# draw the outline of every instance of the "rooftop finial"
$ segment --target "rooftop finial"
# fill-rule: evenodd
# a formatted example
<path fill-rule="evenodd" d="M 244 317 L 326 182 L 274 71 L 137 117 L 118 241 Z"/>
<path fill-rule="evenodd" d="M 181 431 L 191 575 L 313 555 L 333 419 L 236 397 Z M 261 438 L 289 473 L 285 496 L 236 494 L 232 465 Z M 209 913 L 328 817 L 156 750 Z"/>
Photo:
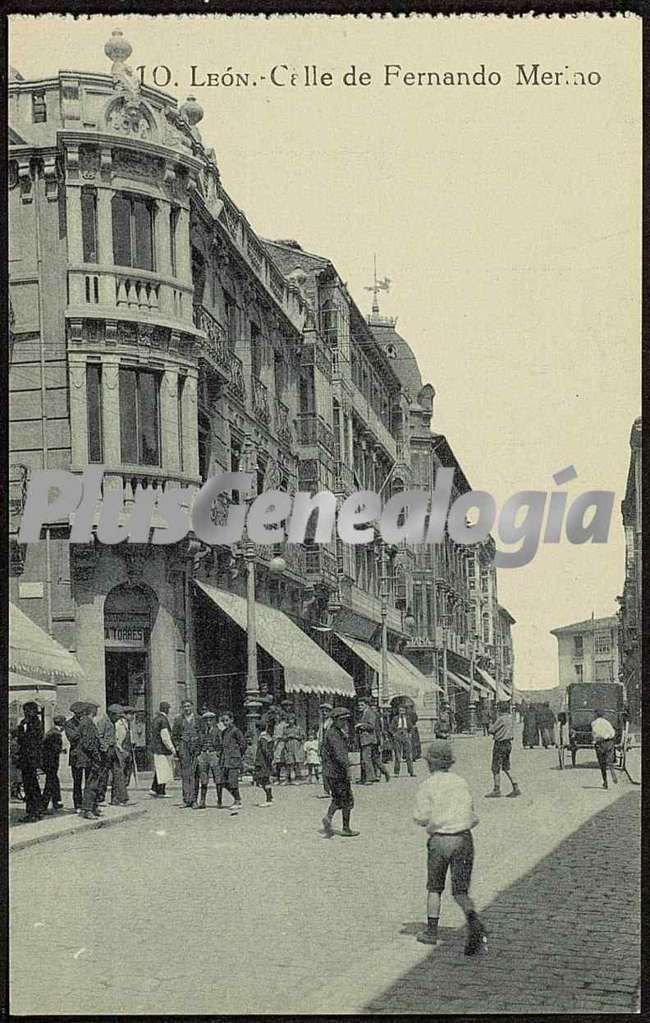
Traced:
<path fill-rule="evenodd" d="M 377 275 L 377 268 L 376 253 L 374 256 L 374 281 L 373 286 L 365 286 L 365 289 L 373 293 L 372 315 L 379 315 L 378 295 L 379 291 L 389 291 L 391 282 L 389 278 L 386 277 L 381 280 L 378 280 Z"/>

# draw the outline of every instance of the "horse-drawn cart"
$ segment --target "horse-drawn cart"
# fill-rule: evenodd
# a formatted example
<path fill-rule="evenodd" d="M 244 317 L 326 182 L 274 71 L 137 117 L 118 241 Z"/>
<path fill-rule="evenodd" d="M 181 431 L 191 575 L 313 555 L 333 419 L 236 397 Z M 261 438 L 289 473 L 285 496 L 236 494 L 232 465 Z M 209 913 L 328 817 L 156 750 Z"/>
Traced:
<path fill-rule="evenodd" d="M 640 784 L 630 776 L 627 766 L 627 754 L 632 744 L 625 704 L 625 695 L 623 686 L 616 683 L 575 683 L 567 686 L 564 706 L 558 717 L 558 750 L 559 768 L 563 769 L 570 756 L 572 768 L 576 766 L 578 749 L 589 749 L 593 751 L 593 739 L 591 729 L 591 724 L 595 717 L 596 709 L 601 710 L 605 718 L 610 721 L 615 731 L 615 757 L 614 768 L 623 771 L 633 784 Z"/>

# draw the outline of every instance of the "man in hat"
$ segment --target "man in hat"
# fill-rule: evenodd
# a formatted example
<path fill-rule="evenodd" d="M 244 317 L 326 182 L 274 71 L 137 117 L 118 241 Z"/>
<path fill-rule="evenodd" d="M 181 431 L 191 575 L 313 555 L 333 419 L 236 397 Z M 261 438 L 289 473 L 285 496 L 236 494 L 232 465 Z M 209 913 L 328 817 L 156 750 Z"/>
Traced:
<path fill-rule="evenodd" d="M 69 707 L 73 715 L 65 721 L 64 729 L 69 745 L 69 753 L 68 762 L 71 770 L 73 785 L 73 803 L 76 814 L 81 812 L 83 797 L 84 767 L 79 764 L 80 725 L 82 717 L 87 711 L 87 705 L 81 701 L 76 701 Z"/>
<path fill-rule="evenodd" d="M 331 796 L 331 802 L 326 814 L 322 819 L 322 829 L 325 837 L 331 838 L 333 834 L 332 821 L 334 814 L 340 809 L 342 814 L 343 826 L 341 833 L 344 837 L 355 837 L 360 833 L 350 828 L 350 817 L 354 802 L 350 780 L 349 747 L 347 735 L 347 721 L 350 716 L 350 711 L 342 707 L 336 707 L 331 712 L 332 722 L 325 734 L 323 741 L 323 771 L 327 773 Z"/>
<path fill-rule="evenodd" d="M 173 774 L 172 757 L 177 753 L 171 737 L 171 726 L 169 718 L 170 704 L 163 700 L 159 705 L 159 712 L 153 717 L 151 735 L 151 750 L 154 761 L 154 772 L 150 793 L 155 797 L 166 797 L 166 784 L 173 782 Z"/>
<path fill-rule="evenodd" d="M 117 745 L 116 724 L 125 712 L 120 704 L 112 704 L 107 709 L 106 713 L 97 724 L 97 730 L 99 737 L 103 760 L 102 771 L 98 803 L 104 802 L 110 774 L 111 782 L 111 805 L 123 805 L 128 801 L 121 761 Z"/>
<path fill-rule="evenodd" d="M 118 742 L 118 747 L 123 751 L 122 767 L 125 787 L 128 794 L 128 789 L 133 775 L 134 767 L 134 752 L 131 727 L 135 720 L 136 708 L 129 706 L 125 706 L 123 718 L 121 719 Z M 118 737 L 118 729 L 116 724 L 116 737 Z"/>
<path fill-rule="evenodd" d="M 437 946 L 441 898 L 445 885 L 447 873 L 451 871 L 452 895 L 466 917 L 467 927 L 465 954 L 471 956 L 486 948 L 486 932 L 476 912 L 474 904 L 469 894 L 474 856 L 472 830 L 478 822 L 474 809 L 472 796 L 467 781 L 449 770 L 455 760 L 449 740 L 434 740 L 425 752 L 430 774 L 417 790 L 414 808 L 414 820 L 426 829 L 428 835 L 427 900 L 427 928 L 416 937 L 423 944 Z"/>
<path fill-rule="evenodd" d="M 183 803 L 186 808 L 196 808 L 196 768 L 199 740 L 199 725 L 191 700 L 184 700 L 181 705 L 181 714 L 175 719 L 172 729 L 171 738 L 179 759 L 181 771 Z"/>
<path fill-rule="evenodd" d="M 84 783 L 81 816 L 87 819 L 98 818 L 102 815 L 98 805 L 104 766 L 104 760 L 98 732 L 94 719 L 99 708 L 96 703 L 88 701 L 84 703 L 79 726 L 79 738 L 77 762 L 84 772 Z"/>
<path fill-rule="evenodd" d="M 233 797 L 234 802 L 231 808 L 231 814 L 236 814 L 242 805 L 239 787 L 239 779 L 243 761 L 243 755 L 247 745 L 245 737 L 239 728 L 235 725 L 233 716 L 230 711 L 223 711 L 219 718 L 219 728 L 222 746 L 221 755 L 221 767 L 223 775 L 223 784 Z"/>
<path fill-rule="evenodd" d="M 326 767 L 323 758 L 323 743 L 325 734 L 332 723 L 331 710 L 332 712 L 332 704 L 323 701 L 320 705 L 321 720 L 318 731 L 318 749 L 321 760 L 322 780 L 324 793 L 317 798 L 327 798 L 331 797 L 331 792 L 326 772 Z"/>
<path fill-rule="evenodd" d="M 60 758 L 63 746 L 62 736 L 66 719 L 61 715 L 55 715 L 53 719 L 53 726 L 46 734 L 43 740 L 42 766 L 45 773 L 45 783 L 43 791 L 43 809 L 48 812 L 50 801 L 54 810 L 62 810 L 61 792 L 58 774 Z"/>
<path fill-rule="evenodd" d="M 357 726 L 359 734 L 361 753 L 361 784 L 370 784 L 379 781 L 380 774 L 384 776 L 386 782 L 390 780 L 389 772 L 382 762 L 379 749 L 381 726 L 379 714 L 366 698 L 360 698 L 358 702 L 361 713 L 361 718 Z"/>
<path fill-rule="evenodd" d="M 43 810 L 42 797 L 37 772 L 41 766 L 42 758 L 43 730 L 38 703 L 32 701 L 28 701 L 23 704 L 23 712 L 24 716 L 16 728 L 17 750 L 17 759 L 21 771 L 26 805 L 26 816 L 22 818 L 23 822 L 36 822 L 41 819 Z"/>
<path fill-rule="evenodd" d="M 220 760 L 222 748 L 221 732 L 217 726 L 217 716 L 212 710 L 205 710 L 201 716 L 199 731 L 197 766 L 200 786 L 200 798 L 196 808 L 201 809 L 206 808 L 206 800 L 210 775 L 214 779 L 217 795 L 217 804 L 220 809 L 222 805 L 223 779 Z"/>
<path fill-rule="evenodd" d="M 393 737 L 394 751 L 394 775 L 398 777 L 400 773 L 401 757 L 406 761 L 409 776 L 414 776 L 411 736 L 411 732 L 417 721 L 417 714 L 404 703 L 400 703 L 397 710 L 390 723 L 390 730 Z"/>

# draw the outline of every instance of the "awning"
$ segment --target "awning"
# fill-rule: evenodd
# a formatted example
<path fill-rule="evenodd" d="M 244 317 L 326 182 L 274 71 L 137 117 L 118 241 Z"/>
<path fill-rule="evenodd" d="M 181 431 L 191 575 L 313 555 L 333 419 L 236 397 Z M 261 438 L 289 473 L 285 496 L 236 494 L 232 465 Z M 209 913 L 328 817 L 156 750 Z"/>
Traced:
<path fill-rule="evenodd" d="M 22 703 L 32 699 L 42 703 L 55 703 L 57 699 L 57 688 L 55 683 L 45 681 L 10 671 L 9 676 L 9 701 L 18 701 Z"/>
<path fill-rule="evenodd" d="M 460 676 L 453 672 L 447 669 L 448 678 L 452 680 L 458 687 L 468 692 L 470 691 L 470 686 L 469 682 Z"/>
<path fill-rule="evenodd" d="M 396 695 L 404 695 L 415 701 L 420 697 L 420 690 L 410 672 L 405 669 L 398 659 L 398 655 L 388 652 L 388 680 L 389 700 Z M 334 634 L 354 653 L 370 667 L 378 675 L 378 683 L 381 688 L 382 662 L 382 653 L 369 644 L 359 639 L 347 636 L 338 632 Z"/>
<path fill-rule="evenodd" d="M 421 690 L 425 693 L 429 693 L 434 689 L 440 692 L 444 692 L 437 682 L 435 682 L 431 676 L 424 675 L 416 666 L 411 663 L 407 657 L 402 654 L 394 653 L 391 655 L 396 658 L 403 667 L 412 674 Z"/>
<path fill-rule="evenodd" d="M 10 602 L 9 628 L 9 669 L 18 674 L 36 678 L 48 679 L 55 678 L 61 680 L 67 679 L 71 681 L 83 678 L 83 670 L 74 656 L 36 624 L 15 605 Z"/>
<path fill-rule="evenodd" d="M 498 690 L 498 686 L 495 680 L 488 673 L 478 666 L 477 665 L 477 669 L 479 673 L 488 687 L 492 692 L 492 694 L 497 694 Z"/>
<path fill-rule="evenodd" d="M 350 697 L 356 696 L 353 679 L 286 615 L 278 609 L 256 602 L 255 608 L 256 639 L 259 646 L 283 667 L 286 692 L 324 693 Z M 196 584 L 210 600 L 245 632 L 247 627 L 247 616 L 246 601 L 238 595 L 195 580 Z"/>

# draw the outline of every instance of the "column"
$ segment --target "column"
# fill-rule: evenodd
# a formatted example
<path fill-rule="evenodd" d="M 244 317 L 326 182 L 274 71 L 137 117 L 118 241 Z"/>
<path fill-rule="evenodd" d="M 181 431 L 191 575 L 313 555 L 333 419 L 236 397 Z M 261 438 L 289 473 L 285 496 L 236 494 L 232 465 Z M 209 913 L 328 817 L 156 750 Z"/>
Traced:
<path fill-rule="evenodd" d="M 192 285 L 189 216 L 189 210 L 180 206 L 177 224 L 176 241 L 177 278 L 189 287 Z"/>
<path fill-rule="evenodd" d="M 183 435 L 184 475 L 197 478 L 199 474 L 198 447 L 197 398 L 197 370 L 190 370 L 185 381 L 182 400 L 183 422 Z"/>
<path fill-rule="evenodd" d="M 171 245 L 169 215 L 170 207 L 168 203 L 157 200 L 155 204 L 155 225 L 154 229 L 155 251 L 155 264 L 156 270 L 161 277 L 172 277 L 171 254 Z M 161 312 L 167 317 L 173 319 L 181 319 L 180 312 L 174 307 L 173 290 L 169 284 L 161 284 L 159 304 Z"/>
<path fill-rule="evenodd" d="M 119 360 L 115 358 L 104 358 L 102 362 L 102 419 L 104 462 L 107 467 L 113 468 L 121 465 L 120 416 L 119 393 Z"/>
<path fill-rule="evenodd" d="M 69 353 L 69 383 L 71 454 L 71 465 L 73 469 L 83 469 L 88 463 L 87 424 L 86 358 L 82 356 Z"/>
<path fill-rule="evenodd" d="M 163 469 L 171 473 L 180 473 L 179 440 L 178 393 L 178 383 L 179 377 L 177 367 L 173 366 L 165 369 L 160 394 L 160 407 L 162 462 Z"/>
<path fill-rule="evenodd" d="M 112 190 L 107 188 L 97 188 L 97 236 L 98 264 L 110 267 L 114 264 L 112 226 L 112 211 L 111 202 L 113 194 Z M 111 275 L 101 274 L 99 281 L 99 290 L 100 304 L 106 306 L 116 306 L 115 283 Z"/>
<path fill-rule="evenodd" d="M 83 257 L 81 208 L 81 187 L 68 186 L 66 190 L 66 226 L 68 261 L 68 265 L 77 265 L 82 263 Z M 82 273 L 68 273 L 69 279 L 69 303 L 73 306 L 79 306 L 85 304 L 84 283 Z"/>

